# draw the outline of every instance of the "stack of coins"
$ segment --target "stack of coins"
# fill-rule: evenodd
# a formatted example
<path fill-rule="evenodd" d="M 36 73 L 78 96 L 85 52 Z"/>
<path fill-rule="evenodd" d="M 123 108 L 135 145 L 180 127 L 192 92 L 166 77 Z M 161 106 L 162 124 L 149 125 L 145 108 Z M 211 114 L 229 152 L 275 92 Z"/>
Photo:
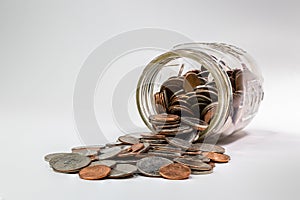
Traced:
<path fill-rule="evenodd" d="M 72 148 L 70 153 L 54 153 L 46 155 L 45 159 L 50 165 L 55 172 L 64 173 L 78 173 L 81 179 L 90 180 L 125 178 L 133 177 L 139 175 L 143 175 L 149 177 L 162 177 L 167 179 L 176 180 L 185 179 L 189 178 L 191 174 L 199 175 L 200 174 L 208 174 L 212 173 L 216 163 L 225 163 L 229 161 L 230 157 L 226 155 L 223 147 L 216 145 L 189 141 L 184 138 L 176 137 L 189 134 L 186 128 L 180 129 L 170 128 L 161 128 L 162 132 L 156 133 L 151 132 L 147 133 L 139 133 L 123 135 L 118 138 L 117 142 L 111 143 L 104 145 L 84 146 Z M 152 116 L 150 118 L 155 125 L 160 125 L 159 122 L 166 122 L 175 125 L 181 120 L 178 116 L 162 114 L 164 115 Z M 189 124 L 188 127 L 194 130 L 193 125 Z"/>

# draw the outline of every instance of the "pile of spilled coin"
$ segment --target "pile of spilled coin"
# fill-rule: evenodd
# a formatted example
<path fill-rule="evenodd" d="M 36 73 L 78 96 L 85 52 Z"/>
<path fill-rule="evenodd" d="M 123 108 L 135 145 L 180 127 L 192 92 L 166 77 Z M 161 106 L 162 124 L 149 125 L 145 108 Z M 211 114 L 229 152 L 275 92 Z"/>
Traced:
<path fill-rule="evenodd" d="M 45 156 L 45 160 L 49 162 L 54 171 L 62 173 L 78 173 L 80 178 L 88 180 L 96 180 L 108 178 L 123 178 L 132 177 L 137 174 L 152 177 L 162 177 L 168 179 L 175 180 L 188 179 L 191 174 L 200 175 L 212 173 L 216 163 L 226 163 L 230 160 L 229 156 L 225 154 L 225 149 L 220 146 L 203 142 L 203 137 L 215 114 L 218 103 L 218 90 L 215 82 L 210 73 L 203 66 L 201 69 L 188 71 L 183 75 L 181 75 L 185 66 L 182 64 L 178 75 L 167 79 L 153 96 L 153 100 L 155 104 L 156 114 L 148 117 L 149 122 L 152 127 L 152 132 L 144 133 L 127 134 L 119 137 L 117 142 L 103 145 L 77 147 L 73 148 L 71 153 L 55 153 Z M 234 110 L 229 118 L 232 126 L 239 117 L 238 110 L 240 102 L 243 97 L 243 80 L 247 77 L 252 77 L 244 70 L 235 69 L 226 71 L 231 82 L 232 88 Z"/>
<path fill-rule="evenodd" d="M 80 178 L 87 180 L 98 180 L 108 178 L 123 178 L 132 177 L 137 174 L 151 177 L 162 177 L 167 179 L 176 180 L 187 179 L 192 174 L 208 174 L 212 173 L 216 163 L 226 163 L 230 160 L 229 156 L 225 154 L 225 149 L 221 146 L 205 143 L 195 142 L 187 140 L 190 128 L 199 129 L 205 128 L 207 124 L 201 124 L 195 123 L 195 120 L 183 119 L 176 115 L 170 114 L 159 114 L 150 116 L 149 120 L 156 126 L 161 126 L 161 132 L 138 133 L 124 135 L 119 137 L 117 142 L 109 143 L 105 145 L 85 146 L 72 148 L 71 153 L 53 153 L 45 156 L 45 160 L 49 162 L 54 171 L 62 173 L 78 173 Z M 179 126 L 176 130 L 175 128 L 182 120 L 188 121 L 186 126 Z M 167 122 L 165 128 L 162 122 Z"/>

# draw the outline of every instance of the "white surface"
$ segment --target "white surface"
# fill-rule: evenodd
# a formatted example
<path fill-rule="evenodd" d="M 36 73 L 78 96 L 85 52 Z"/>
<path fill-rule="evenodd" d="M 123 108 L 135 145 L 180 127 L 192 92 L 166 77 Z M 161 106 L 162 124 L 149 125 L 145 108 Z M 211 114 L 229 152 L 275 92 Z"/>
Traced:
<path fill-rule="evenodd" d="M 66 1 L 56 0 L 50 1 L 30 0 L 26 1 L 0 0 L 0 111 L 0 156 L 1 160 L 0 177 L 0 199 L 10 200 L 25 199 L 121 199 L 186 199 L 190 198 L 229 199 L 299 199 L 300 157 L 299 108 L 300 97 L 298 91 L 300 71 L 298 57 L 300 46 L 299 1 L 181 1 L 177 2 L 173 1 Z M 141 177 L 125 180 L 110 180 L 91 182 L 81 180 L 75 175 L 67 175 L 54 173 L 43 160 L 43 156 L 50 152 L 67 151 L 73 146 L 81 145 L 76 132 L 72 109 L 72 94 L 77 75 L 84 60 L 102 42 L 121 32 L 144 27 L 154 27 L 175 30 L 188 36 L 197 41 L 218 41 L 234 44 L 247 50 L 256 59 L 262 70 L 265 78 L 265 98 L 258 115 L 248 128 L 225 146 L 233 161 L 228 164 L 217 166 L 214 174 L 205 176 L 194 176 L 188 181 L 171 181 Z"/>

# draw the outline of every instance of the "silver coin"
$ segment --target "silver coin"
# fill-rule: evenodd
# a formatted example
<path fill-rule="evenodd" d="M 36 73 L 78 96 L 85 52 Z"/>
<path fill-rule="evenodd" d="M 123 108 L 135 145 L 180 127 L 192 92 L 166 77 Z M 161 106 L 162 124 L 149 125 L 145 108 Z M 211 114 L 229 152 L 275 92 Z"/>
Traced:
<path fill-rule="evenodd" d="M 185 165 L 191 168 L 191 169 L 200 170 L 211 170 L 212 168 L 212 166 L 206 163 L 205 163 L 201 160 L 192 159 L 188 158 L 175 158 L 174 161 L 181 164 Z"/>
<path fill-rule="evenodd" d="M 167 129 L 158 130 L 159 132 L 159 134 L 164 135 L 172 135 L 183 134 L 188 133 L 194 130 L 189 126 L 183 125 L 177 128 L 173 128 Z"/>
<path fill-rule="evenodd" d="M 137 171 L 137 167 L 133 165 L 129 164 L 117 164 L 111 171 L 108 177 L 111 178 L 122 178 L 126 177 L 131 176 Z"/>
<path fill-rule="evenodd" d="M 99 152 L 101 153 L 98 157 L 99 160 L 103 160 L 111 158 L 116 156 L 120 153 L 122 152 L 123 148 L 120 147 L 120 146 L 116 146 L 114 147 L 103 149 Z"/>
<path fill-rule="evenodd" d="M 142 153 L 147 152 L 150 148 L 150 144 L 146 142 L 142 143 L 144 144 L 143 150 L 142 148 L 138 153 Z"/>
<path fill-rule="evenodd" d="M 99 150 L 87 149 L 78 149 L 76 150 L 72 150 L 73 153 L 77 153 L 84 156 L 97 156 L 99 154 Z"/>
<path fill-rule="evenodd" d="M 170 158 L 172 159 L 173 157 L 173 159 L 181 156 L 181 154 L 179 153 L 172 152 L 168 152 L 156 150 L 152 151 L 149 151 L 148 154 L 152 156 L 157 156 L 161 157 Z"/>
<path fill-rule="evenodd" d="M 101 151 L 99 150 L 105 147 L 104 145 L 90 145 L 88 146 L 82 146 L 74 147 L 71 149 L 73 153 L 77 153 L 77 151 L 87 150 L 96 151 Z"/>
<path fill-rule="evenodd" d="M 201 151 L 210 152 L 221 153 L 221 154 L 225 153 L 225 149 L 223 147 L 216 145 L 204 143 L 194 143 L 196 144 L 192 144 L 189 149 L 191 151 Z"/>
<path fill-rule="evenodd" d="M 214 102 L 218 100 L 218 94 L 215 92 L 211 90 L 199 89 L 197 91 L 196 89 L 196 94 L 199 95 L 203 95 L 211 99 L 213 103 Z"/>
<path fill-rule="evenodd" d="M 114 167 L 117 163 L 116 161 L 112 160 L 102 160 L 98 161 L 95 161 L 90 164 L 90 166 L 100 165 L 104 165 L 110 167 L 110 168 Z"/>
<path fill-rule="evenodd" d="M 76 153 L 60 153 L 56 155 L 51 155 L 47 156 L 50 157 L 49 162 L 50 166 L 51 166 L 57 161 L 61 158 L 66 157 L 64 156 L 69 156 L 80 155 Z"/>
<path fill-rule="evenodd" d="M 53 153 L 46 155 L 44 158 L 44 160 L 48 162 L 53 158 L 63 156 L 71 153 Z"/>
<path fill-rule="evenodd" d="M 187 141 L 191 143 L 197 140 L 199 137 L 198 131 L 191 129 L 191 131 L 186 133 L 180 133 L 175 136 L 177 138 Z"/>
<path fill-rule="evenodd" d="M 195 116 L 200 116 L 201 112 L 207 105 L 207 103 L 201 102 L 196 102 L 191 106 L 191 110 L 193 110 L 193 112 L 197 115 Z"/>
<path fill-rule="evenodd" d="M 179 123 L 177 124 L 169 124 L 157 125 L 153 124 L 153 128 L 157 131 L 164 129 L 172 129 L 177 128 L 181 125 Z"/>
<path fill-rule="evenodd" d="M 191 170 L 191 174 L 196 175 L 205 175 L 213 173 L 213 169 L 209 170 Z"/>
<path fill-rule="evenodd" d="M 161 85 L 163 86 L 161 87 L 169 87 L 171 85 L 176 85 L 176 86 L 181 88 L 182 90 L 183 84 L 183 78 L 181 77 L 171 77 Z"/>
<path fill-rule="evenodd" d="M 91 161 L 88 157 L 77 154 L 73 154 L 75 155 L 66 155 L 58 159 L 56 162 L 52 163 L 52 168 L 57 171 L 60 172 L 67 173 L 71 173 L 79 171 L 80 169 L 89 165 Z M 52 159 L 51 160 L 52 162 Z"/>
<path fill-rule="evenodd" d="M 111 147 L 124 145 L 124 143 L 118 141 L 116 142 L 111 142 L 106 144 L 105 147 Z"/>
<path fill-rule="evenodd" d="M 134 137 L 131 135 L 122 135 L 124 136 L 120 136 L 118 139 L 119 141 L 125 144 L 134 144 L 139 143 L 139 138 L 135 137 Z"/>
<path fill-rule="evenodd" d="M 183 158 L 193 159 L 200 160 L 206 163 L 210 162 L 210 159 L 205 156 L 204 156 L 200 154 L 201 155 L 194 155 L 192 156 L 188 155 L 184 155 Z"/>
<path fill-rule="evenodd" d="M 136 164 L 139 159 L 140 161 L 140 158 L 139 158 L 133 157 L 135 158 L 114 158 L 114 162 L 115 160 L 117 164 Z"/>
<path fill-rule="evenodd" d="M 137 167 L 139 171 L 140 172 L 144 175 L 154 177 L 160 177 L 159 170 L 162 166 L 167 165 L 173 163 L 171 160 L 161 157 L 151 156 L 152 157 L 147 157 L 142 159 L 137 162 Z"/>
<path fill-rule="evenodd" d="M 182 139 L 174 137 L 175 138 L 167 137 L 166 136 L 166 140 L 170 145 L 181 148 L 185 150 L 189 149 L 192 144 L 192 143 Z"/>
<path fill-rule="evenodd" d="M 194 129 L 202 131 L 206 129 L 207 129 L 208 125 L 206 122 L 197 118 L 189 117 L 182 117 L 181 119 L 183 123 L 184 123 L 193 127 Z"/>

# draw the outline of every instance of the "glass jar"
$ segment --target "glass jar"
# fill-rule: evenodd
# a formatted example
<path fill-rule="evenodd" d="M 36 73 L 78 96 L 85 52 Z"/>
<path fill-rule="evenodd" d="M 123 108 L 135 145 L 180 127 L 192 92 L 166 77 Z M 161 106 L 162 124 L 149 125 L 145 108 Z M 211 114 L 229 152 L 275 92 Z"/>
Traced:
<path fill-rule="evenodd" d="M 159 131 L 153 125 L 148 117 L 162 113 L 169 113 L 189 117 L 196 118 L 207 123 L 207 128 L 197 132 L 197 137 L 193 138 L 193 141 L 200 140 L 215 140 L 232 134 L 242 129 L 247 126 L 256 114 L 264 95 L 262 87 L 263 79 L 260 71 L 252 58 L 243 50 L 234 46 L 221 43 L 187 43 L 175 46 L 172 50 L 161 55 L 152 60 L 145 68 L 139 79 L 136 96 L 139 113 L 147 127 L 153 131 Z"/>

